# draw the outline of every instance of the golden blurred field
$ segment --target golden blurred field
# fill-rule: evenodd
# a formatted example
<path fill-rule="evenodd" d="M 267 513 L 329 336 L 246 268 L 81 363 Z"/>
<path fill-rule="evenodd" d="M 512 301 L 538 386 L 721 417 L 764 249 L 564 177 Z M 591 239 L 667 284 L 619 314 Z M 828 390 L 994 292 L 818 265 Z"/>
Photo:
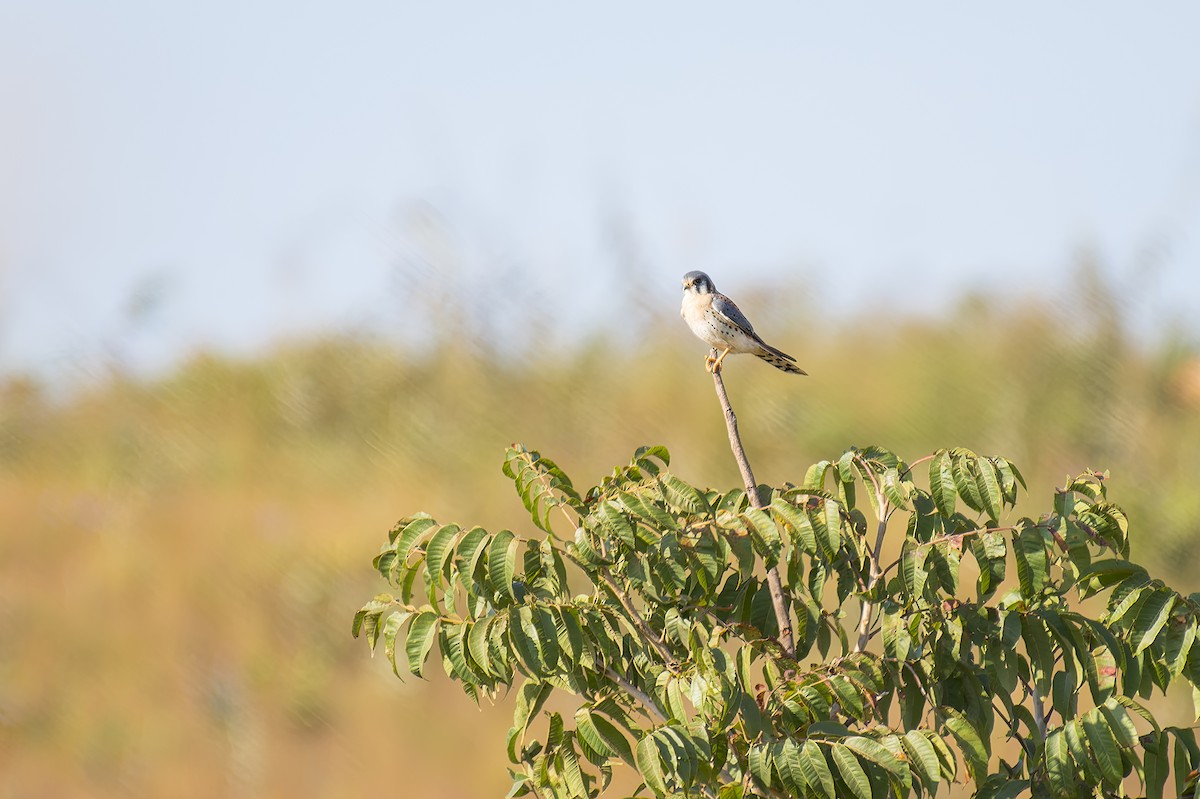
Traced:
<path fill-rule="evenodd" d="M 144 382 L 119 374 L 63 400 L 26 377 L 9 376 L 0 390 L 0 797 L 497 796 L 508 788 L 503 747 L 509 708 L 476 708 L 445 679 L 399 681 L 350 634 L 352 612 L 383 587 L 369 563 L 396 517 L 423 509 L 444 520 L 529 529 L 528 519 L 499 468 L 505 445 L 518 440 L 553 458 L 582 486 L 590 485 L 643 443 L 666 444 L 678 474 L 694 483 L 725 487 L 739 483 L 699 343 L 689 336 L 670 305 L 634 332 L 551 351 L 498 351 L 482 335 L 466 341 L 445 336 L 429 351 L 407 352 L 380 340 L 342 336 L 290 344 L 253 361 L 199 355 L 164 377 Z M 1042 509 L 1065 475 L 1090 467 L 1112 469 L 1111 494 L 1133 517 L 1133 555 L 1185 591 L 1200 588 L 1200 357 L 1181 337 L 1136 341 L 1125 329 L 1118 296 L 1083 280 L 1074 296 L 1000 304 L 969 297 L 941 320 L 913 319 L 880 308 L 841 320 L 791 311 L 784 291 L 737 298 L 769 340 L 795 355 L 812 376 L 794 379 L 747 358 L 729 360 L 725 378 L 760 482 L 800 481 L 808 464 L 852 445 L 882 444 L 911 459 L 940 446 L 958 445 L 1015 459 Z"/>

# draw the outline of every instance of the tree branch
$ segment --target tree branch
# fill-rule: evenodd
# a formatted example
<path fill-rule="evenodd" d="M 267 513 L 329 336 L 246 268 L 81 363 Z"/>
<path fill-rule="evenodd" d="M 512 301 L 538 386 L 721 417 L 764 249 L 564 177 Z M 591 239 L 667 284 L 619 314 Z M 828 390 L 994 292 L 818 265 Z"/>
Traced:
<path fill-rule="evenodd" d="M 1025 684 L 1030 693 L 1035 724 L 1042 739 L 1045 739 L 1047 729 L 1047 725 L 1042 696 L 1036 686 L 1027 684 Z"/>
<path fill-rule="evenodd" d="M 855 455 L 875 492 L 876 507 L 879 515 L 874 547 L 868 550 L 870 569 L 868 584 L 868 591 L 873 591 L 879 582 L 883 573 L 879 565 L 888 522 L 892 508 L 870 466 L 860 455 Z M 858 636 L 854 650 L 856 653 L 864 651 L 871 638 L 870 628 L 873 621 L 875 604 L 865 598 L 862 603 L 860 620 L 857 632 Z"/>
<path fill-rule="evenodd" d="M 598 570 L 598 574 L 605 585 L 624 610 L 630 622 L 638 631 L 655 649 L 662 658 L 666 667 L 674 672 L 676 665 L 676 660 L 665 643 L 649 626 L 633 605 L 629 598 L 620 588 L 606 570 Z"/>
<path fill-rule="evenodd" d="M 658 706 L 657 702 L 649 695 L 638 688 L 631 682 L 610 667 L 605 667 L 603 674 L 616 683 L 624 690 L 643 705 L 649 715 L 664 723 L 669 718 Z"/>
<path fill-rule="evenodd" d="M 652 630 L 627 595 L 616 582 L 607 569 L 597 568 L 596 574 L 601 582 L 613 596 L 624 611 L 628 621 L 653 647 L 663 659 L 663 664 L 669 669 L 674 670 L 677 661 L 663 639 Z M 588 568 L 568 550 L 562 549 L 562 554 L 586 573 Z"/>
<path fill-rule="evenodd" d="M 716 393 L 723 409 L 732 452 L 739 468 L 751 506 L 762 510 L 766 507 L 758 493 L 757 484 L 745 453 L 738 430 L 736 417 L 729 400 L 719 368 L 712 372 Z M 795 659 L 795 651 L 792 622 L 777 564 L 767 569 L 768 583 L 779 631 L 779 640 L 789 658 Z"/>

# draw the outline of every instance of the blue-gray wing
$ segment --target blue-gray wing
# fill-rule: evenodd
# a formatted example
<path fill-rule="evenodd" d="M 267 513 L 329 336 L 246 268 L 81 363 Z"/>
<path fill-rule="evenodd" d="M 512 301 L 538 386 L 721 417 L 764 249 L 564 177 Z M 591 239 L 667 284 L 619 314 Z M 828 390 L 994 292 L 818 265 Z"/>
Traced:
<path fill-rule="evenodd" d="M 756 340 L 762 341 L 754 331 L 753 326 L 732 300 L 720 294 L 716 294 L 713 298 L 712 303 L 714 309 Z"/>

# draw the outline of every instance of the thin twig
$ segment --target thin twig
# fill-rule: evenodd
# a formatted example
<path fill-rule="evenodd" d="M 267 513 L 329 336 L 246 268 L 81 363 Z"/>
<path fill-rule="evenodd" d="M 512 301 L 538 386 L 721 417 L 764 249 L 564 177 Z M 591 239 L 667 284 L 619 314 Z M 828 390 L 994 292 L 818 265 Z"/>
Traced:
<path fill-rule="evenodd" d="M 628 618 L 646 640 L 650 642 L 663 660 L 665 666 L 669 669 L 674 670 L 676 659 L 661 638 L 657 636 L 638 612 L 628 597 L 605 570 L 600 570 L 599 575 L 606 586 L 623 608 Z"/>
<path fill-rule="evenodd" d="M 908 464 L 904 471 L 900 474 L 907 475 L 912 473 L 913 468 L 922 463 L 932 460 L 937 454 L 931 454 L 919 458 L 915 460 L 910 464 Z"/>
<path fill-rule="evenodd" d="M 1025 737 L 1021 735 L 1016 722 L 1015 713 L 1013 718 L 1008 717 L 1002 710 L 993 699 L 992 706 L 994 711 L 1005 723 L 1009 728 L 1012 734 L 1011 737 L 1016 739 L 1026 755 L 1032 759 L 1034 755 L 1032 742 L 1027 741 Z"/>
<path fill-rule="evenodd" d="M 720 369 L 714 369 L 712 373 L 715 389 L 724 413 L 732 452 L 739 468 L 751 506 L 760 509 L 766 508 L 759 494 L 754 476 L 746 456 L 737 427 L 737 421 L 726 391 Z M 768 584 L 779 631 L 779 641 L 788 657 L 794 660 L 795 654 L 793 630 L 786 598 L 777 564 L 767 569 Z"/>
<path fill-rule="evenodd" d="M 654 632 L 638 612 L 627 595 L 619 586 L 608 571 L 602 568 L 597 568 L 597 573 L 601 581 L 620 605 L 629 621 L 637 630 L 654 648 L 662 658 L 666 667 L 672 669 L 677 661 L 661 637 Z M 581 569 L 586 571 L 587 567 L 575 556 L 569 550 L 563 549 L 562 554 Z"/>
<path fill-rule="evenodd" d="M 963 539 L 972 536 L 1001 532 L 1013 532 L 1025 529 L 1047 529 L 1049 525 L 1045 522 L 1039 522 L 1023 528 L 1016 526 L 1001 526 L 980 528 L 942 535 L 923 542 L 909 543 L 909 549 L 914 550 Z M 881 570 L 881 576 L 898 566 L 903 559 L 903 554 Z"/>
<path fill-rule="evenodd" d="M 668 720 L 667 716 L 658 706 L 657 702 L 649 695 L 644 692 L 627 679 L 609 667 L 605 667 L 604 672 L 607 677 L 615 682 L 625 691 L 640 702 L 647 711 L 647 715 L 655 717 L 660 721 L 664 722 Z"/>

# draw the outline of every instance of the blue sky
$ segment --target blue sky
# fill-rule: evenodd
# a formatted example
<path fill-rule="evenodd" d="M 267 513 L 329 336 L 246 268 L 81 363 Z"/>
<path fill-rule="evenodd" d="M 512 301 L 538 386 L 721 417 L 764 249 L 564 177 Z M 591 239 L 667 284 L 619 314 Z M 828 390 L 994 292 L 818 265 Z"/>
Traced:
<path fill-rule="evenodd" d="M 618 212 L 637 241 L 639 266 L 667 314 L 676 313 L 679 274 L 700 267 L 728 290 L 800 278 L 820 303 L 838 312 L 881 302 L 934 313 L 969 288 L 1004 295 L 1067 292 L 1072 256 L 1086 245 L 1118 279 L 1135 284 L 1133 316 L 1149 329 L 1167 318 L 1196 318 L 1200 273 L 1200 10 L 1196 3 L 1026 2 L 1000 4 L 630 3 L 312 3 L 0 2 L 0 370 L 30 369 L 52 375 L 84 370 L 117 349 L 130 367 L 152 371 L 202 347 L 251 352 L 283 337 L 324 329 L 389 327 L 430 283 L 411 280 L 414 208 L 435 207 L 450 229 L 457 284 L 502 291 L 508 275 L 535 283 L 545 317 L 566 334 L 600 324 L 620 268 L 605 235 L 607 218 Z M 153 297 L 153 312 L 136 324 L 128 312 L 137 297 Z"/>

